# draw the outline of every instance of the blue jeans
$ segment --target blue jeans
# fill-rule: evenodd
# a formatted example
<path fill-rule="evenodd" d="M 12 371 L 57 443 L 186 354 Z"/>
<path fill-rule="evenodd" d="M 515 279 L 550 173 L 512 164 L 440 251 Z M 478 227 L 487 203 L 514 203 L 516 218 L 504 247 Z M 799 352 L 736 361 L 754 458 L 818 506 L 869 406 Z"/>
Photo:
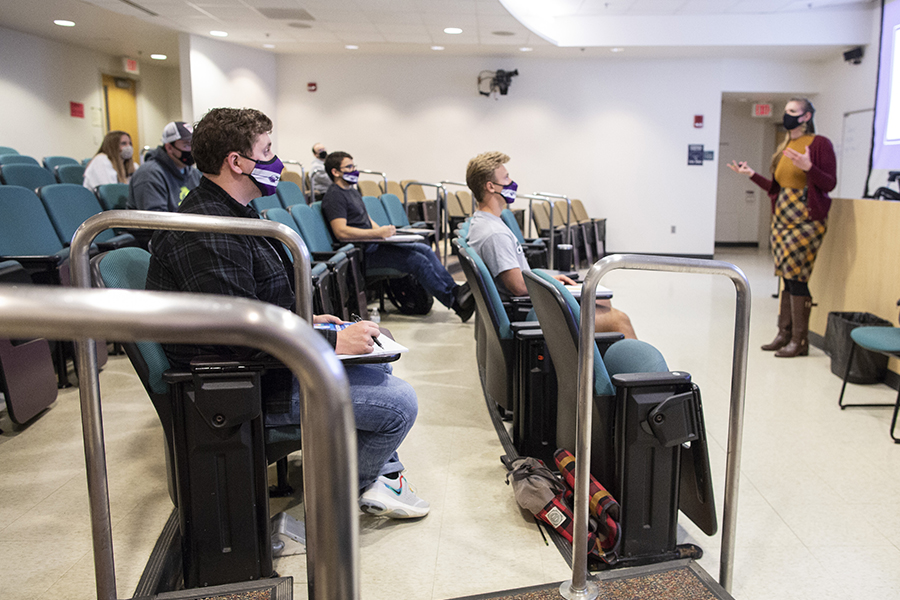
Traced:
<path fill-rule="evenodd" d="M 393 376 L 390 363 L 365 365 L 346 365 L 345 370 L 348 378 L 356 425 L 358 464 L 358 483 L 360 493 L 381 475 L 399 472 L 404 469 L 396 451 L 413 425 L 417 415 L 417 397 L 412 387 L 402 379 Z M 300 412 L 299 386 L 295 378 L 292 396 L 291 419 L 298 424 Z"/>
<path fill-rule="evenodd" d="M 379 268 L 392 268 L 414 275 L 424 288 L 446 307 L 451 308 L 455 300 L 454 291 L 457 285 L 431 248 L 421 243 L 402 244 L 371 244 L 366 247 L 366 267 Z"/>

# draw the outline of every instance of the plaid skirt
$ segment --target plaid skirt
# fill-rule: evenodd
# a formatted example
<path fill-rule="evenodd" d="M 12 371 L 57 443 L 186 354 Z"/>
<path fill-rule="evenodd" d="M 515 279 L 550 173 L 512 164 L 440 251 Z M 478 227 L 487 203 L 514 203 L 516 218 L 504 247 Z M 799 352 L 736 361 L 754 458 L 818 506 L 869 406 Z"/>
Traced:
<path fill-rule="evenodd" d="M 809 221 L 806 187 L 802 189 L 790 188 L 782 188 L 776 202 L 771 224 L 771 243 L 773 250 L 776 276 L 808 283 L 816 256 L 826 232 L 826 221 Z"/>

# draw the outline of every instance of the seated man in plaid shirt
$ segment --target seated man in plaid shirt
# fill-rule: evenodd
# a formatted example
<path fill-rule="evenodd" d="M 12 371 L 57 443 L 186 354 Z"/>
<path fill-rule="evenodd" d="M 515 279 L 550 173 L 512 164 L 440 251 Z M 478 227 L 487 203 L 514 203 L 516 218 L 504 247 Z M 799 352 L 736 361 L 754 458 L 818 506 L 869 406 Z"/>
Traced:
<path fill-rule="evenodd" d="M 159 231 L 154 234 L 146 289 L 230 295 L 270 302 L 290 311 L 294 304 L 291 263 L 281 244 L 261 237 L 198 232 Z M 396 451 L 415 421 L 417 410 L 416 394 L 410 385 L 392 375 L 388 364 L 346 366 L 357 429 L 359 502 L 362 511 L 394 518 L 422 517 L 429 512 L 429 504 L 416 496 L 406 479 Z M 283 167 L 271 147 L 272 120 L 254 109 L 212 109 L 193 129 L 193 155 L 203 176 L 198 186 L 185 197 L 178 212 L 229 217 L 260 218 L 249 204 L 253 198 L 273 193 Z M 371 352 L 379 330 L 374 323 L 363 321 L 336 332 L 323 331 L 339 354 L 365 354 Z M 172 364 L 183 368 L 196 356 L 214 354 L 248 358 L 252 353 L 250 349 L 184 345 L 164 345 L 166 353 Z M 294 380 L 289 411 L 274 415 L 264 409 L 267 426 L 299 423 L 299 387 Z M 314 317 L 316 323 L 342 322 L 336 317 L 328 315 Z"/>

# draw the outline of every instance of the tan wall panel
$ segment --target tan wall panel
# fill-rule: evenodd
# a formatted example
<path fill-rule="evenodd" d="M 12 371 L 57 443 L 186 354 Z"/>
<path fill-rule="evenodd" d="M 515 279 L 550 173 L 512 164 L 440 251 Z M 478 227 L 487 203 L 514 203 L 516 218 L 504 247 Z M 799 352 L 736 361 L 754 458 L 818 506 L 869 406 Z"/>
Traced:
<path fill-rule="evenodd" d="M 839 311 L 870 312 L 896 325 L 899 319 L 897 302 L 900 297 L 900 202 L 851 199 L 834 199 L 828 220 L 828 228 L 810 282 L 810 288 L 816 306 L 811 315 L 810 330 L 824 337 L 828 312 Z M 900 373 L 900 362 L 892 358 L 890 369 Z"/>

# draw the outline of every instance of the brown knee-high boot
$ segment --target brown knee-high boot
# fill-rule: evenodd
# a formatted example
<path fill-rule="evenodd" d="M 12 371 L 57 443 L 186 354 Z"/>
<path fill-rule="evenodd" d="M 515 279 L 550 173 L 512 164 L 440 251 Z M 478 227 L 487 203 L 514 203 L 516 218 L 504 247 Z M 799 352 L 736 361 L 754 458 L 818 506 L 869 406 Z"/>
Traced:
<path fill-rule="evenodd" d="M 768 344 L 761 346 L 761 349 L 765 351 L 774 351 L 779 350 L 788 344 L 791 339 L 792 329 L 791 302 L 791 295 L 786 288 L 781 291 L 781 299 L 778 320 L 778 332 L 774 340 Z"/>
<path fill-rule="evenodd" d="M 811 296 L 791 296 L 792 330 L 791 341 L 774 355 L 777 357 L 786 357 L 805 356 L 809 354 L 808 333 L 808 328 L 812 302 Z"/>

